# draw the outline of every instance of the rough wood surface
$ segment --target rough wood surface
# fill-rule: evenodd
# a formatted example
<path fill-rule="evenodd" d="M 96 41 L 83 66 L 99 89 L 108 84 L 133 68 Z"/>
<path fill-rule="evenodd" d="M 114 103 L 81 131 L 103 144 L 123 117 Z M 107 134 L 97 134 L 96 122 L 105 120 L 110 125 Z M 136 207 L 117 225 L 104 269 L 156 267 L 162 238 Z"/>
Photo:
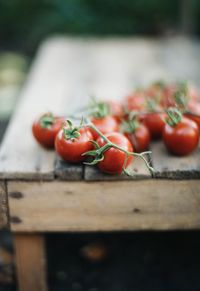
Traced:
<path fill-rule="evenodd" d="M 83 179 L 84 167 L 79 165 L 80 164 L 72 164 L 65 162 L 61 159 L 58 157 L 56 157 L 55 166 L 55 177 L 59 179 L 60 180 L 72 181 L 79 180 Z"/>
<path fill-rule="evenodd" d="M 158 180 L 151 179 L 140 182 L 138 181 L 90 182 L 45 182 L 41 183 L 35 182 L 8 182 L 8 193 L 15 191 L 21 194 L 21 198 L 17 199 L 9 194 L 9 200 L 11 220 L 11 228 L 13 232 L 54 231 L 84 231 L 137 230 L 161 230 L 184 229 L 200 229 L 200 183 L 196 180 L 180 181 Z"/>
<path fill-rule="evenodd" d="M 7 227 L 8 225 L 8 207 L 7 198 L 6 187 L 6 183 L 2 182 L 0 182 L 0 228 Z"/>
<path fill-rule="evenodd" d="M 154 142 L 151 147 L 152 151 L 152 156 L 153 166 L 155 170 L 155 174 L 157 178 L 181 179 L 189 179 L 200 178 L 200 148 L 199 148 L 192 154 L 188 156 L 184 157 L 176 157 L 168 153 L 165 146 L 162 142 Z"/>
<path fill-rule="evenodd" d="M 54 152 L 46 151 L 36 144 L 32 137 L 31 130 L 31 124 L 34 118 L 42 112 L 49 110 L 67 115 L 86 105 L 90 95 L 94 95 L 101 99 L 120 99 L 132 90 L 135 85 L 143 85 L 160 78 L 173 79 L 189 79 L 199 85 L 200 49 L 200 43 L 196 41 L 191 41 L 185 38 L 164 39 L 156 40 L 133 38 L 127 39 L 113 38 L 104 40 L 89 38 L 85 39 L 77 38 L 53 38 L 45 43 L 40 50 L 32 69 L 18 105 L 0 149 L 0 179 L 45 180 L 52 180 L 55 176 L 61 179 L 80 179 L 84 177 L 88 180 L 119 180 L 118 176 L 109 177 L 99 173 L 97 169 L 85 166 L 83 173 L 83 166 L 70 166 L 55 159 Z M 177 158 L 171 157 L 170 161 L 176 166 L 170 170 L 167 165 L 161 174 L 162 159 L 166 157 L 162 150 L 157 148 L 164 155 L 160 157 L 161 163 L 155 159 L 154 163 L 157 168 L 157 177 L 174 177 L 178 179 L 199 177 L 199 166 L 195 163 L 196 155 L 191 155 L 186 161 L 180 160 L 180 165 L 192 164 L 191 168 L 185 166 L 184 170 L 178 168 Z M 133 179 L 145 179 L 150 177 L 141 163 L 132 166 L 137 169 Z M 158 157 L 155 151 L 153 158 Z M 23 131 L 23 138 L 20 137 Z M 13 147 L 13 140 L 16 145 Z M 119 178 L 123 180 L 124 176 Z"/>
<path fill-rule="evenodd" d="M 52 111 L 56 114 L 65 114 L 68 108 L 65 100 L 69 100 L 71 105 L 75 92 L 71 92 L 77 84 L 77 80 L 75 72 L 73 72 L 73 67 L 74 59 L 77 55 L 76 49 L 73 45 L 69 46 L 66 40 L 64 47 L 61 42 L 50 41 L 43 45 L 39 52 L 21 96 L 19 104 L 11 121 L 2 145 L 0 151 L 0 178 L 5 179 L 52 180 L 54 177 L 55 152 L 51 151 L 47 151 L 40 147 L 35 141 L 32 136 L 31 129 L 31 125 L 34 119 L 40 114 L 47 111 Z"/>
<path fill-rule="evenodd" d="M 46 272 L 45 244 L 44 240 L 44 236 L 39 234 L 15 234 L 14 237 L 15 249 L 16 259 L 17 275 L 19 291 L 47 291 Z"/>

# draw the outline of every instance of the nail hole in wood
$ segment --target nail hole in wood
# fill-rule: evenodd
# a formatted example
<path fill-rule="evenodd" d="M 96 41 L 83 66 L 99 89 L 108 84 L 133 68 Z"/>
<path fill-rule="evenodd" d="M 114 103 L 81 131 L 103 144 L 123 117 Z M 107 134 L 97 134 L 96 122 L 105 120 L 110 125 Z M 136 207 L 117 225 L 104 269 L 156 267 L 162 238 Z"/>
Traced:
<path fill-rule="evenodd" d="M 64 192 L 68 195 L 72 195 L 73 193 L 73 191 L 68 190 Z"/>
<path fill-rule="evenodd" d="M 23 194 L 20 192 L 16 192 L 18 191 L 14 192 L 10 192 L 9 195 L 11 198 L 18 199 L 23 198 Z"/>
<path fill-rule="evenodd" d="M 22 221 L 19 217 L 15 216 L 11 216 L 13 217 L 10 217 L 10 222 L 16 224 L 22 223 Z"/>
<path fill-rule="evenodd" d="M 135 213 L 140 213 L 142 211 L 140 209 L 136 208 L 134 208 L 133 211 Z"/>

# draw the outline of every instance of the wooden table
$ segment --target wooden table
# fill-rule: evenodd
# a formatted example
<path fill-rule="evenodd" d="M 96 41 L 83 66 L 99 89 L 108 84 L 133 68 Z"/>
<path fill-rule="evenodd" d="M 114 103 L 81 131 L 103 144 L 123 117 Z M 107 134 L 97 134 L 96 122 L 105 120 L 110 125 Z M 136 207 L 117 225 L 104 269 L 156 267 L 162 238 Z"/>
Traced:
<path fill-rule="evenodd" d="M 78 165 L 70 165 L 63 162 L 53 152 L 42 149 L 34 140 L 31 133 L 31 123 L 37 115 L 48 110 L 61 114 L 66 114 L 72 112 L 87 103 L 90 93 L 102 98 L 120 98 L 125 95 L 137 84 L 144 84 L 159 78 L 176 78 L 191 79 L 198 84 L 199 80 L 200 56 L 200 44 L 183 38 L 154 40 L 140 39 L 90 39 L 54 38 L 45 42 L 40 49 L 22 93 L 21 98 L 8 129 L 0 150 L 0 221 L 1 225 L 9 224 L 15 240 L 17 271 L 20 291 L 46 291 L 45 245 L 44 238 L 45 232 L 98 231 L 153 230 L 200 229 L 200 155 L 199 148 L 192 156 L 181 158 L 169 156 L 161 142 L 152 143 L 152 163 L 156 172 L 156 176 L 153 180 L 140 160 L 135 159 L 132 168 L 134 174 L 133 178 L 104 175 L 95 168 Z"/>

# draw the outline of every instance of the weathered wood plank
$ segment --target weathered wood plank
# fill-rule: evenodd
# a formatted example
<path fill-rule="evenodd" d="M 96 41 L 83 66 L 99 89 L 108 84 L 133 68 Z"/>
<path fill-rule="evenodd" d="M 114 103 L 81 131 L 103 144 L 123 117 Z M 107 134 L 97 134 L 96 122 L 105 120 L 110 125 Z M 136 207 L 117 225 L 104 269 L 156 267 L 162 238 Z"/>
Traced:
<path fill-rule="evenodd" d="M 164 39 L 160 42 L 160 46 L 158 58 L 160 63 L 168 74 L 169 80 L 188 80 L 192 82 L 199 87 L 200 75 L 199 76 L 200 56 L 200 42 L 197 40 L 188 38 L 180 37 L 176 37 L 174 38 Z"/>
<path fill-rule="evenodd" d="M 77 81 L 75 71 L 73 71 L 73 65 L 77 71 L 78 66 L 75 66 L 78 52 L 78 46 L 71 44 L 67 41 L 64 42 L 60 41 L 52 40 L 44 44 L 40 50 L 32 69 L 16 110 L 8 129 L 0 150 L 0 179 L 22 179 L 33 180 L 37 179 L 50 180 L 54 179 L 54 171 L 55 153 L 51 151 L 47 151 L 41 148 L 33 139 L 31 131 L 31 125 L 36 116 L 47 111 L 52 111 L 58 114 L 65 114 L 68 108 L 67 103 L 72 103 L 71 100 L 76 92 L 72 90 L 77 87 Z M 13 148 L 13 141 L 15 145 Z"/>
<path fill-rule="evenodd" d="M 9 201 L 11 220 L 11 229 L 15 232 L 25 231 L 29 232 L 38 231 L 94 231 L 127 230 L 159 230 L 182 229 L 200 229 L 200 184 L 197 180 L 179 181 L 160 180 L 150 179 L 152 180 L 139 181 L 101 182 L 97 183 L 93 182 L 88 183 L 84 182 L 45 182 L 41 183 L 35 182 L 8 182 Z M 19 199 L 10 194 L 15 191 L 21 194 Z"/>
<path fill-rule="evenodd" d="M 7 198 L 6 187 L 6 183 L 2 182 L 0 182 L 0 228 L 7 227 L 8 225 L 8 205 Z"/>
<path fill-rule="evenodd" d="M 74 181 L 83 179 L 83 166 L 82 166 L 79 164 L 70 164 L 62 160 L 58 157 L 56 157 L 55 168 L 55 177 L 59 179 L 59 180 Z"/>
<path fill-rule="evenodd" d="M 18 281 L 19 291 L 47 291 L 46 272 L 46 262 L 45 245 L 44 236 L 40 234 L 14 234 L 15 251 L 16 255 L 17 277 Z"/>
<path fill-rule="evenodd" d="M 174 156 L 171 154 L 169 154 L 163 142 L 159 141 L 160 142 L 154 142 L 151 147 L 152 151 L 152 161 L 155 172 L 157 178 L 181 179 L 191 179 L 200 178 L 200 148 L 198 148 L 195 152 L 188 156 L 184 157 L 178 157 Z"/>

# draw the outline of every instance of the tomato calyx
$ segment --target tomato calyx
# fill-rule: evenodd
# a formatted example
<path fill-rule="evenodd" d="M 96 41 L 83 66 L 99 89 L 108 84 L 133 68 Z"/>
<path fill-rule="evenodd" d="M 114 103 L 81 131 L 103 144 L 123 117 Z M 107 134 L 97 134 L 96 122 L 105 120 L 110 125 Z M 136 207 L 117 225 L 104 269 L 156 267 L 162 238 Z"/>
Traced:
<path fill-rule="evenodd" d="M 39 121 L 42 128 L 50 129 L 54 123 L 55 122 L 55 118 L 53 114 L 51 112 L 44 114 L 40 119 L 40 121 Z"/>
<path fill-rule="evenodd" d="M 177 89 L 175 93 L 174 94 L 174 98 L 175 102 L 180 109 L 184 111 L 187 109 L 188 101 L 188 96 L 189 98 L 188 93 L 188 86 L 187 82 L 179 82 L 177 85 Z"/>
<path fill-rule="evenodd" d="M 66 140 L 70 140 L 75 141 L 79 136 L 80 138 L 80 134 L 79 131 L 80 127 L 74 127 L 72 122 L 71 121 L 67 119 L 66 122 L 66 123 L 63 127 L 63 131 L 64 137 Z"/>
<path fill-rule="evenodd" d="M 158 102 L 160 98 L 160 95 L 159 97 L 158 95 L 156 99 L 158 100 L 154 100 L 150 98 L 147 98 L 146 103 L 146 107 L 148 112 L 157 112 L 158 110 L 157 111 L 158 107 Z"/>
<path fill-rule="evenodd" d="M 173 127 L 180 123 L 182 119 L 182 114 L 178 108 L 171 107 L 167 109 L 166 112 L 168 117 L 167 117 L 165 121 L 166 121 L 166 123 Z"/>
<path fill-rule="evenodd" d="M 123 132 L 128 133 L 134 133 L 139 126 L 139 122 L 137 118 L 137 113 L 131 112 L 129 115 L 128 120 L 124 120 L 122 123 L 122 126 Z"/>
<path fill-rule="evenodd" d="M 92 97 L 90 105 L 90 110 L 91 108 L 92 113 L 91 115 L 95 118 L 100 119 L 105 117 L 109 115 L 110 113 L 110 108 L 109 104 L 99 101 L 98 103 L 97 101 L 94 97 L 93 99 Z"/>
<path fill-rule="evenodd" d="M 155 81 L 153 84 L 153 86 L 155 86 L 163 90 L 166 88 L 166 82 L 163 80 L 162 79 Z"/>

